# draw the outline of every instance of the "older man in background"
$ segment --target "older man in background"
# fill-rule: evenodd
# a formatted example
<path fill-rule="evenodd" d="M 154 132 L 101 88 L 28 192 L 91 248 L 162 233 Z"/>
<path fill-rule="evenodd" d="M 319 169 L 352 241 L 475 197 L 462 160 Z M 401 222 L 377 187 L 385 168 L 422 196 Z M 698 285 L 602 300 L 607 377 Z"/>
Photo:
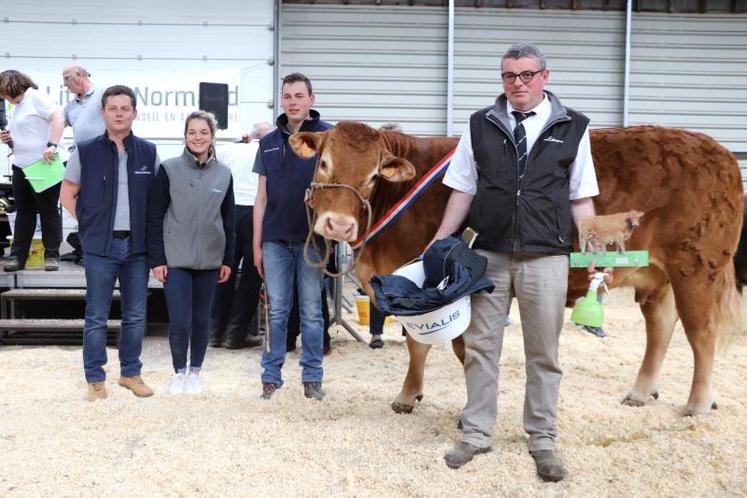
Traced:
<path fill-rule="evenodd" d="M 216 291 L 211 314 L 211 346 L 233 349 L 259 346 L 261 342 L 256 325 L 256 320 L 252 320 L 255 314 L 262 280 L 253 262 L 253 207 L 257 193 L 258 175 L 252 169 L 259 146 L 259 140 L 273 128 L 269 122 L 259 122 L 254 124 L 249 134 L 243 136 L 240 141 L 219 147 L 216 152 L 218 160 L 228 166 L 232 173 L 236 208 L 235 213 L 236 255 L 229 280 L 219 285 Z M 239 266 L 241 270 L 241 276 L 237 277 Z"/>
<path fill-rule="evenodd" d="M 65 107 L 63 112 L 65 120 L 65 125 L 73 128 L 75 145 L 101 135 L 106 131 L 106 125 L 102 116 L 102 96 L 103 90 L 94 86 L 90 79 L 90 75 L 81 65 L 69 64 L 63 70 L 63 83 L 75 97 Z"/>

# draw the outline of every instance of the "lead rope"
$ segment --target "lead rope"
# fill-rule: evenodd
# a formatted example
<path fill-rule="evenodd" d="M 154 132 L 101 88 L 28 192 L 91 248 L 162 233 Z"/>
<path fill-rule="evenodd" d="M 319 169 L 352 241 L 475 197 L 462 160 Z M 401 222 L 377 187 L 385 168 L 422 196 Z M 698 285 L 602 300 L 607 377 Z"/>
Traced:
<path fill-rule="evenodd" d="M 269 298 L 267 292 L 265 283 L 263 282 L 260 289 L 260 297 L 265 317 L 265 350 L 268 354 L 271 353 L 271 339 L 270 316 L 270 311 Z"/>
<path fill-rule="evenodd" d="M 321 268 L 324 274 L 333 278 L 347 274 L 354 268 L 356 261 L 355 251 L 353 251 L 352 264 L 348 270 L 340 272 L 330 272 L 327 268 L 327 264 L 332 251 L 332 243 L 327 239 L 325 239 L 325 249 L 323 259 L 313 233 L 313 228 L 317 218 L 316 212 L 311 209 L 308 202 L 306 203 L 307 219 L 309 230 L 304 245 L 304 260 L 307 265 L 317 268 Z M 345 188 L 353 192 L 358 198 L 366 212 L 367 222 L 362 244 L 358 249 L 360 255 L 363 251 L 372 223 L 372 211 L 370 203 L 366 198 L 365 200 L 356 189 L 348 185 L 335 183 L 326 183 L 312 182 L 308 191 L 308 200 L 312 200 L 314 190 L 326 188 Z M 308 251 L 309 245 L 312 245 L 319 260 L 318 262 L 313 261 L 309 258 Z"/>

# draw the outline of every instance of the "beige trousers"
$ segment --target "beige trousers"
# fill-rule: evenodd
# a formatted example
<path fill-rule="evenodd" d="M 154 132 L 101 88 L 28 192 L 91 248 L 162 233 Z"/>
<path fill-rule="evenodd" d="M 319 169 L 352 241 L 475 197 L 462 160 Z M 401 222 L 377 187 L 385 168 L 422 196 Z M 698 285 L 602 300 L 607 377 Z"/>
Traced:
<path fill-rule="evenodd" d="M 502 348 L 505 317 L 508 313 L 513 293 L 517 299 L 521 318 L 526 364 L 526 379 L 523 425 L 529 436 L 529 451 L 553 449 L 557 433 L 556 424 L 559 386 L 562 374 L 558 358 L 559 335 L 563 324 L 569 264 L 568 256 L 549 256 L 523 253 L 505 254 L 478 250 L 478 253 L 488 258 L 487 276 L 496 286 L 493 294 L 481 293 L 472 294 L 472 322 L 463 335 L 466 347 L 464 368 L 468 399 L 462 415 L 463 441 L 481 447 L 491 446 L 496 420 L 499 364 Z"/>

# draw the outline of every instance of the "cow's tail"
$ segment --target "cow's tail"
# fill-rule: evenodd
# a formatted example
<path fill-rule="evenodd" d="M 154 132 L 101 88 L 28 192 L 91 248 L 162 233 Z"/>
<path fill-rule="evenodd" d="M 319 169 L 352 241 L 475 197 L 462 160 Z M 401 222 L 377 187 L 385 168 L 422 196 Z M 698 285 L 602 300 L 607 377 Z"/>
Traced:
<path fill-rule="evenodd" d="M 733 261 L 730 259 L 728 263 L 722 270 L 716 281 L 716 296 L 718 304 L 714 313 L 713 330 L 717 335 L 718 346 L 719 350 L 724 351 L 733 343 L 735 339 L 746 332 L 743 321 L 742 310 L 742 296 L 738 291 L 736 285 L 735 273 Z"/>

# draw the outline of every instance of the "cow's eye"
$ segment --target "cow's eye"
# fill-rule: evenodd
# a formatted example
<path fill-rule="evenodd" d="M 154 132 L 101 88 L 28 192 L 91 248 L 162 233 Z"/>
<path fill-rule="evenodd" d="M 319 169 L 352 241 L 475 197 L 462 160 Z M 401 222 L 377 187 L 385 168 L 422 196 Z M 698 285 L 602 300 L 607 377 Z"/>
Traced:
<path fill-rule="evenodd" d="M 328 167 L 326 161 L 322 160 L 321 160 L 319 164 L 319 168 L 324 171 L 327 171 Z"/>

